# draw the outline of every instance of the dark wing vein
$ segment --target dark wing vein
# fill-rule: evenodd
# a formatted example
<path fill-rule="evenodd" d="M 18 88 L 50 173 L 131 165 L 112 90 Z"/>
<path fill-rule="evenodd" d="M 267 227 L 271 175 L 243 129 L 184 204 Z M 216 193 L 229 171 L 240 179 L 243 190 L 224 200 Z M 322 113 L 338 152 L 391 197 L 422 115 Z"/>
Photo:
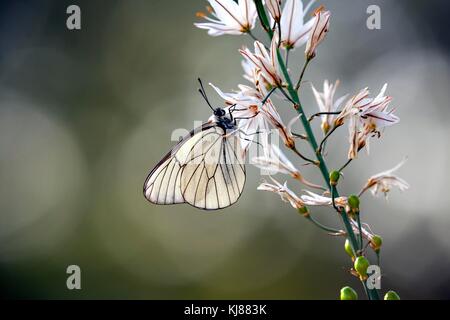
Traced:
<path fill-rule="evenodd" d="M 166 187 L 164 203 L 165 204 L 167 203 L 167 199 L 169 187 L 170 182 L 172 177 L 173 171 L 175 167 L 175 165 L 173 165 L 172 167 L 172 171 L 171 169 L 170 174 L 168 180 L 168 184 L 167 182 Z M 175 180 L 174 187 L 176 184 L 176 178 Z M 180 171 L 179 169 L 178 172 Z M 176 159 L 175 160 L 176 162 Z"/>
<path fill-rule="evenodd" d="M 238 193 L 240 192 L 239 187 L 238 181 L 235 171 L 233 163 L 234 162 L 230 162 L 230 166 L 231 166 L 234 178 L 234 182 L 236 185 L 236 186 Z M 226 148 L 229 149 L 230 147 L 228 143 L 227 142 Z M 231 161 L 231 154 L 229 154 L 229 160 Z M 226 144 L 226 141 L 225 142 Z M 233 189 L 234 191 L 234 188 Z"/>

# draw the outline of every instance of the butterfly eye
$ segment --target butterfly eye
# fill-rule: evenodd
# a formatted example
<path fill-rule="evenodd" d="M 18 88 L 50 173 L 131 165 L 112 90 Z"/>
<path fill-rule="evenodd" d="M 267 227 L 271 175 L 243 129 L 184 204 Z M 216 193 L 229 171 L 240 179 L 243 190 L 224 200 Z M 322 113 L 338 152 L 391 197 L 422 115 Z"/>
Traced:
<path fill-rule="evenodd" d="M 216 116 L 223 117 L 225 115 L 225 111 L 223 109 L 219 108 L 217 108 L 214 113 L 215 113 Z"/>

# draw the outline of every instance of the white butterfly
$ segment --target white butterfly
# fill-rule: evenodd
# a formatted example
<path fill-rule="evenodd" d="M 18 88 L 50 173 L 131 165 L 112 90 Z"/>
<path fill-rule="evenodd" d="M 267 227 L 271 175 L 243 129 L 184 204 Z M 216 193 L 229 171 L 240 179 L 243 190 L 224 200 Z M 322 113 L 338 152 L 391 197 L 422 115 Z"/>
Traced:
<path fill-rule="evenodd" d="M 202 86 L 201 93 L 214 112 L 210 120 L 194 130 L 177 144 L 170 151 L 155 167 L 149 174 L 144 184 L 144 196 L 153 204 L 170 204 L 187 203 L 197 208 L 208 210 L 222 209 L 235 203 L 239 198 L 243 190 L 246 178 L 244 159 L 240 138 L 237 134 L 236 120 L 232 115 L 232 108 L 228 109 L 229 118 L 224 109 L 211 107 Z"/>

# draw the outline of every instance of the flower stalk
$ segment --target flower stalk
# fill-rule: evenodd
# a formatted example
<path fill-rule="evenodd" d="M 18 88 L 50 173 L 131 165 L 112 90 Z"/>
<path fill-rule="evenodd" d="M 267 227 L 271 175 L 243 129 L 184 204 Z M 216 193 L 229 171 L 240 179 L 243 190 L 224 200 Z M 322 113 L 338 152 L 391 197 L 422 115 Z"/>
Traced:
<path fill-rule="evenodd" d="M 316 157 L 318 162 L 318 166 L 325 181 L 332 194 L 333 198 L 340 196 L 336 188 L 331 186 L 329 180 L 329 171 L 321 153 L 316 151 L 318 150 L 318 145 L 314 134 L 302 106 L 298 95 L 298 91 L 294 87 L 290 76 L 280 51 L 281 50 L 277 49 L 277 57 L 279 64 L 287 85 L 287 90 L 293 103 L 295 109 L 299 115 L 302 124 L 312 150 L 316 153 Z M 345 231 L 349 237 L 352 248 L 355 253 L 359 251 L 358 242 L 354 233 L 348 217 L 344 209 L 339 211 L 344 225 Z M 257 7 L 257 11 L 261 21 L 268 21 L 267 16 L 260 0 L 254 0 Z M 377 289 L 369 290 L 365 281 L 362 281 L 364 288 L 368 294 L 368 298 L 372 300 L 379 300 L 379 296 L 376 290 Z M 271 40 L 274 33 L 268 33 Z M 305 69 L 307 65 L 305 62 Z"/>
<path fill-rule="evenodd" d="M 305 72 L 308 65 L 311 60 L 312 59 L 306 58 L 300 74 L 299 78 L 295 87 L 295 90 L 298 91 L 301 85 L 302 80 Z"/>
<path fill-rule="evenodd" d="M 295 110 L 299 113 L 301 121 L 307 136 L 309 144 L 314 151 L 319 150 L 315 137 L 308 120 L 305 115 L 297 91 L 292 86 L 292 82 L 284 64 L 281 54 L 278 51 L 278 59 L 284 75 L 288 84 L 288 92 L 290 93 L 293 100 L 296 104 Z M 345 230 L 350 240 L 351 245 L 354 252 L 358 253 L 358 242 L 354 233 L 348 217 L 345 210 L 341 209 L 339 212 L 343 222 Z M 318 165 L 324 179 L 331 191 L 333 198 L 340 197 L 336 187 L 330 185 L 329 178 L 329 171 L 321 153 L 317 151 L 316 156 L 319 163 Z M 367 294 L 369 299 L 374 300 L 379 300 L 379 296 L 376 289 L 369 290 L 365 281 L 361 281 Z"/>
<path fill-rule="evenodd" d="M 260 22 L 263 28 L 270 37 L 271 39 L 273 35 L 273 32 L 270 26 L 269 20 L 265 12 L 264 6 L 262 2 L 262 0 L 254 0 L 256 7 L 259 19 L 260 19 Z"/>

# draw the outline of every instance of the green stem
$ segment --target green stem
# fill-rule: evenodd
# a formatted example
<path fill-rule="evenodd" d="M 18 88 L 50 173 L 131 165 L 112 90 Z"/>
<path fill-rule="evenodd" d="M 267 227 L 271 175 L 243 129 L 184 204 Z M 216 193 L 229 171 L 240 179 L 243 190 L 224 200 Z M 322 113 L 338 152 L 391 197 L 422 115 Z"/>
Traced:
<path fill-rule="evenodd" d="M 337 171 L 340 173 L 351 163 L 353 159 L 348 159 L 347 162 Z"/>
<path fill-rule="evenodd" d="M 359 234 L 360 248 L 361 252 L 363 248 L 364 243 L 363 245 L 362 227 L 361 226 L 360 213 L 357 213 L 357 221 Z"/>
<path fill-rule="evenodd" d="M 292 99 L 286 92 L 283 88 L 284 87 L 279 87 L 280 92 L 282 92 L 282 93 L 288 101 L 289 101 L 294 105 L 296 105 L 296 101 L 295 103 Z"/>
<path fill-rule="evenodd" d="M 273 32 L 270 26 L 269 20 L 266 14 L 262 0 L 254 0 L 256 7 L 259 19 L 263 28 L 272 39 L 273 33 Z"/>
<path fill-rule="evenodd" d="M 290 133 L 295 137 L 298 138 L 305 140 L 307 140 L 307 139 L 306 135 L 301 134 L 293 132 Z"/>
<path fill-rule="evenodd" d="M 249 30 L 248 29 L 247 34 L 255 41 L 259 41 L 259 39 Z"/>
<path fill-rule="evenodd" d="M 287 48 L 285 50 L 285 59 L 286 67 L 288 67 L 289 61 L 289 56 L 290 50 L 291 49 Z"/>
<path fill-rule="evenodd" d="M 322 140 L 320 144 L 318 149 L 316 149 L 316 153 L 321 154 L 322 154 L 323 146 L 324 148 L 325 143 L 329 137 L 333 134 L 336 129 L 340 127 L 335 125 L 325 136 Z"/>
<path fill-rule="evenodd" d="M 321 154 L 316 152 L 318 149 L 318 145 L 309 122 L 304 112 L 297 92 L 293 86 L 292 81 L 285 65 L 279 49 L 277 49 L 277 58 L 279 62 L 281 70 L 287 83 L 288 92 L 295 103 L 294 107 L 299 115 L 307 136 L 308 137 L 308 141 L 311 147 L 316 154 L 320 171 L 328 187 L 332 192 L 335 197 L 339 197 L 339 193 L 336 189 L 331 187 L 329 179 L 329 172 L 325 162 Z M 343 221 L 345 230 L 350 240 L 351 245 L 354 252 L 357 252 L 358 248 L 358 243 L 345 210 L 341 210 L 340 215 Z M 364 287 L 370 300 L 379 300 L 377 289 L 369 290 L 365 281 L 362 281 Z"/>
<path fill-rule="evenodd" d="M 282 58 L 279 50 L 277 50 L 277 57 L 282 71 L 288 86 L 287 85 L 288 92 L 292 100 L 295 104 L 295 108 L 300 117 L 300 119 L 305 130 L 306 135 L 311 146 L 315 153 L 318 147 L 315 137 L 303 110 L 297 92 L 294 88 L 288 72 L 285 66 L 284 62 Z M 329 188 L 330 187 L 329 180 L 329 175 L 328 170 L 321 154 L 317 154 L 317 159 L 319 162 L 319 167 L 322 174 Z"/>
<path fill-rule="evenodd" d="M 332 112 L 318 112 L 310 116 L 309 120 L 307 121 L 311 122 L 315 117 L 323 115 L 337 115 L 341 113 L 341 111 L 334 111 Z"/>
<path fill-rule="evenodd" d="M 302 159 L 308 162 L 309 163 L 316 165 L 317 165 L 317 161 L 310 159 L 306 157 L 298 151 L 298 150 L 295 146 L 291 148 L 290 149 Z"/>
<path fill-rule="evenodd" d="M 288 85 L 288 91 L 294 103 L 294 106 L 299 115 L 307 136 L 310 145 L 316 154 L 317 159 L 319 163 L 319 167 L 322 175 L 329 189 L 332 190 L 329 178 L 329 172 L 325 162 L 321 154 L 316 152 L 318 145 L 312 130 L 301 105 L 298 94 L 294 87 L 280 52 L 279 48 L 277 48 L 277 57 L 283 74 Z M 261 0 L 254 0 L 260 20 L 270 39 L 273 37 L 273 33 L 269 26 L 268 19 Z M 343 209 L 340 213 L 344 224 L 345 230 L 350 240 L 351 246 L 356 253 L 357 241 L 348 217 L 345 211 Z M 378 292 L 376 289 L 370 290 L 367 287 L 366 282 L 362 281 L 363 285 L 367 293 L 369 299 L 374 300 L 379 300 Z M 335 196 L 339 197 L 339 195 L 336 189 Z"/>
<path fill-rule="evenodd" d="M 298 91 L 300 87 L 301 83 L 302 80 L 306 69 L 308 65 L 311 60 L 312 59 L 306 59 L 302 69 L 297 83 L 295 87 L 295 90 Z"/>
<path fill-rule="evenodd" d="M 342 230 L 333 229 L 335 228 L 328 227 L 322 224 L 316 220 L 310 215 L 310 214 L 304 217 L 307 219 L 315 225 L 321 229 L 327 232 L 329 232 L 335 234 L 342 232 L 340 231 Z"/>
<path fill-rule="evenodd" d="M 264 105 L 270 97 L 272 94 L 277 88 L 278 87 L 273 87 L 267 94 L 263 100 L 262 99 L 261 105 Z"/>

